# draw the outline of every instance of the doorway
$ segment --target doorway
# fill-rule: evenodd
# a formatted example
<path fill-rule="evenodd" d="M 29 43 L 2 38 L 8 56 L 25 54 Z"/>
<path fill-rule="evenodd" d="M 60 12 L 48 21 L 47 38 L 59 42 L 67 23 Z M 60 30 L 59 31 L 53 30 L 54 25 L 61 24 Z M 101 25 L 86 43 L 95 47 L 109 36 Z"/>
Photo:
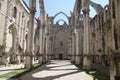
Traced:
<path fill-rule="evenodd" d="M 63 54 L 61 53 L 59 53 L 59 60 L 63 60 Z"/>

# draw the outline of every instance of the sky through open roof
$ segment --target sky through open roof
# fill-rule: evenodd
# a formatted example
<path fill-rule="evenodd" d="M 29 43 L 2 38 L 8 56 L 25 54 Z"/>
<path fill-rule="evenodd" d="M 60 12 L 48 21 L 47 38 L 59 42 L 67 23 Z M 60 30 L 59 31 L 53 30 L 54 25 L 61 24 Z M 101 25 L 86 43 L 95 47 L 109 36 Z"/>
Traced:
<path fill-rule="evenodd" d="M 70 11 L 74 11 L 73 10 L 75 3 L 76 0 L 44 0 L 45 9 L 49 16 L 53 16 L 58 13 L 61 12 L 63 12 L 69 16 L 70 16 Z M 107 0 L 91 0 L 94 2 L 100 4 L 104 7 L 105 5 L 109 3 L 109 1 Z M 68 22 L 67 18 L 65 18 L 67 17 L 62 14 L 61 14 L 57 16 L 56 15 L 55 22 L 54 23 L 60 19 L 64 19 L 63 20 Z M 94 17 L 96 13 L 94 9 L 91 7 L 90 8 L 90 17 Z M 36 17 L 39 17 L 40 10 L 39 9 L 39 1 L 37 0 L 37 8 Z M 25 1 L 28 6 L 29 4 L 29 0 L 23 0 Z"/>

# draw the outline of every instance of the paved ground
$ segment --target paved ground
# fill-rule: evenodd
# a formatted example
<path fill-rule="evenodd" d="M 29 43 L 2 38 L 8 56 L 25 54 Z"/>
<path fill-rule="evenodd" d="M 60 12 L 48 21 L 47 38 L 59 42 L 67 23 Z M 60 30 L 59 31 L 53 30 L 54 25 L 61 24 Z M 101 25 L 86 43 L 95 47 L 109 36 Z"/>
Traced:
<path fill-rule="evenodd" d="M 47 64 L 46 64 L 27 74 L 20 78 L 20 80 L 93 80 L 93 78 L 85 73 L 85 72 L 80 71 L 79 69 L 70 63 L 70 61 L 66 60 L 62 61 L 58 60 L 52 60 Z"/>

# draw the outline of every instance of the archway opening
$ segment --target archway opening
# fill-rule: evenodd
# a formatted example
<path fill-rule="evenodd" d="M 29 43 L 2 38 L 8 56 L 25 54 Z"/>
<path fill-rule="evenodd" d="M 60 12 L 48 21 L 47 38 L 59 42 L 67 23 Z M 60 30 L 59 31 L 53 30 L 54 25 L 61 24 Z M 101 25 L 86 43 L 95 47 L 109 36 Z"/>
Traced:
<path fill-rule="evenodd" d="M 67 24 L 69 23 L 68 18 L 68 17 L 65 13 L 61 12 L 57 13 L 54 17 L 54 24 L 58 21 L 61 23 L 59 24 L 63 24 L 63 22 L 64 20 Z M 63 20 L 63 21 L 59 21 L 59 20 Z"/>
<path fill-rule="evenodd" d="M 92 18 L 97 14 L 95 10 L 91 5 L 90 7 L 90 17 Z"/>
<path fill-rule="evenodd" d="M 59 25 L 63 25 L 64 23 L 64 21 L 59 21 L 58 23 Z"/>
<path fill-rule="evenodd" d="M 11 64 L 15 64 L 18 63 L 17 54 L 17 49 L 18 51 L 17 46 L 17 33 L 16 26 L 13 24 L 11 24 L 9 28 L 9 32 L 11 33 L 12 37 L 12 45 L 9 52 L 10 52 L 10 62 Z"/>
<path fill-rule="evenodd" d="M 67 22 L 62 19 L 59 20 L 55 23 L 58 23 L 59 25 L 63 25 Z"/>

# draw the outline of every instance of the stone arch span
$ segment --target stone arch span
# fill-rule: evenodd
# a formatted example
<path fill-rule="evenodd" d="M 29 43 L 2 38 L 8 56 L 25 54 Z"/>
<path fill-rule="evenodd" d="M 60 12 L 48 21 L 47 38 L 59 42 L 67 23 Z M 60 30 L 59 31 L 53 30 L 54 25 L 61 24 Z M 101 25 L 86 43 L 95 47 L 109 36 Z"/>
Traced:
<path fill-rule="evenodd" d="M 68 15 L 63 12 L 59 12 L 56 14 L 55 15 L 53 18 L 53 23 L 55 19 L 58 15 L 63 14 L 67 19 L 69 23 L 69 17 L 67 16 Z"/>

